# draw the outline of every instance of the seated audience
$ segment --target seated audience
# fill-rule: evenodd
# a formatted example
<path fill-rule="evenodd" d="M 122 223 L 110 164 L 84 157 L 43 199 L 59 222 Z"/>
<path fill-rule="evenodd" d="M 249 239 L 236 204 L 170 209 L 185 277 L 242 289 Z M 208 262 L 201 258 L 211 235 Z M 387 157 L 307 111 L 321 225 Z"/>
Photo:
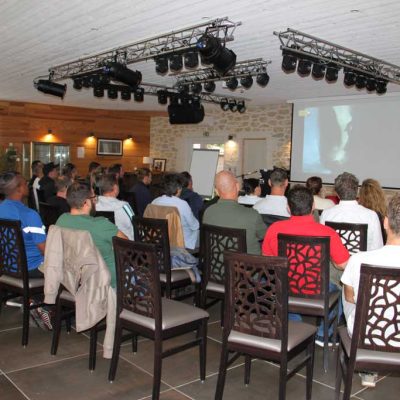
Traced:
<path fill-rule="evenodd" d="M 147 205 L 152 202 L 152 196 L 149 189 L 149 185 L 151 184 L 152 179 L 152 175 L 151 171 L 147 168 L 140 168 L 137 172 L 137 177 L 138 181 L 133 187 L 130 191 L 135 193 L 137 210 L 140 217 L 143 217 L 144 210 L 146 209 Z"/>
<path fill-rule="evenodd" d="M 344 312 L 347 324 L 347 329 L 350 336 L 353 332 L 355 315 L 358 296 L 358 292 L 360 277 L 360 268 L 362 263 L 395 268 L 400 268 L 400 195 L 398 194 L 393 197 L 389 203 L 387 214 L 384 219 L 384 226 L 387 233 L 387 242 L 385 246 L 376 250 L 358 253 L 353 255 L 350 259 L 342 276 L 341 281 L 344 285 L 343 292 L 344 296 L 343 302 Z M 366 386 L 375 386 L 377 374 L 365 374 L 361 374 L 362 380 L 362 384 Z M 397 307 L 390 307 L 382 311 L 382 317 L 387 321 L 391 320 L 395 323 L 393 312 Z M 386 334 L 394 333 L 394 325 L 391 332 L 386 331 Z M 397 288 L 398 294 L 400 296 L 400 288 Z"/>
<path fill-rule="evenodd" d="M 280 168 L 275 168 L 271 173 L 268 183 L 271 188 L 271 194 L 266 196 L 265 198 L 258 201 L 253 207 L 257 211 L 261 214 L 279 215 L 280 216 L 289 217 L 289 213 L 287 209 L 287 200 L 284 194 L 286 189 L 288 185 L 288 179 L 287 172 Z"/>
<path fill-rule="evenodd" d="M 65 228 L 83 230 L 89 231 L 95 244 L 100 252 L 110 271 L 111 277 L 111 287 L 116 288 L 116 279 L 115 262 L 112 243 L 113 236 L 117 236 L 122 238 L 127 239 L 126 235 L 119 231 L 116 225 L 112 224 L 109 220 L 103 217 L 92 217 L 96 210 L 96 202 L 97 196 L 93 194 L 93 190 L 86 185 L 75 182 L 67 189 L 67 200 L 72 212 L 61 215 L 57 221 L 56 225 Z"/>
<path fill-rule="evenodd" d="M 67 212 L 70 212 L 70 207 L 66 199 L 67 189 L 73 182 L 66 176 L 60 176 L 55 181 L 55 186 L 57 191 L 56 195 L 49 198 L 47 203 L 56 207 L 60 215 Z"/>
<path fill-rule="evenodd" d="M 193 191 L 193 184 L 192 177 L 189 172 L 185 171 L 181 173 L 182 179 L 182 190 L 180 198 L 186 201 L 189 205 L 193 213 L 197 220 L 199 220 L 199 214 L 202 209 L 204 204 L 203 199 L 199 194 Z"/>
<path fill-rule="evenodd" d="M 110 211 L 114 212 L 115 219 L 115 223 L 119 230 L 125 234 L 130 240 L 133 240 L 133 232 L 132 217 L 134 216 L 134 212 L 128 203 L 117 199 L 119 192 L 119 187 L 116 175 L 112 174 L 108 174 L 101 177 L 100 186 L 102 195 L 98 197 L 98 201 L 96 205 L 96 211 Z"/>
<path fill-rule="evenodd" d="M 78 173 L 77 169 L 75 165 L 71 163 L 68 163 L 63 167 L 62 171 L 62 175 L 68 177 L 72 183 L 77 177 Z"/>
<path fill-rule="evenodd" d="M 251 178 L 247 179 L 243 179 L 243 185 L 242 189 L 245 193 L 244 197 L 243 195 L 238 197 L 238 202 L 239 204 L 248 205 L 253 205 L 259 201 L 260 201 L 261 188 L 259 183 L 259 179 Z"/>
<path fill-rule="evenodd" d="M 185 248 L 190 249 L 194 249 L 198 246 L 199 230 L 199 222 L 194 216 L 187 202 L 183 200 L 179 197 L 182 190 L 182 182 L 180 174 L 167 174 L 164 178 L 164 192 L 165 194 L 153 200 L 151 204 L 165 206 L 176 207 L 179 212 L 184 236 Z"/>
<path fill-rule="evenodd" d="M 237 203 L 239 188 L 239 184 L 233 173 L 226 171 L 221 171 L 216 175 L 215 182 L 216 190 L 219 196 L 218 202 L 207 207 L 204 213 L 202 222 L 205 224 L 229 228 L 246 229 L 247 253 L 254 254 L 260 254 L 260 241 L 264 237 L 266 229 L 261 217 L 255 210 L 241 206 Z"/>
<path fill-rule="evenodd" d="M 321 225 L 326 221 L 352 223 L 368 224 L 367 243 L 367 249 L 372 250 L 377 249 L 383 246 L 383 242 L 381 229 L 379 219 L 376 213 L 359 204 L 356 200 L 357 196 L 359 180 L 352 174 L 345 172 L 335 178 L 335 190 L 340 199 L 340 203 L 330 208 L 323 211 L 320 217 Z"/>
<path fill-rule="evenodd" d="M 55 180 L 59 174 L 58 167 L 59 169 L 59 164 L 55 164 L 52 162 L 48 162 L 50 163 L 45 164 L 43 168 L 43 172 L 44 176 L 39 181 L 40 190 L 43 190 L 44 198 L 45 202 L 48 202 L 48 199 L 56 194 L 57 191 L 55 185 Z"/>
<path fill-rule="evenodd" d="M 309 178 L 308 178 L 306 182 L 306 187 L 312 191 L 314 199 L 314 208 L 317 210 L 323 210 L 327 208 L 333 207 L 335 204 L 332 200 L 324 198 L 319 194 L 321 194 L 322 184 L 322 180 L 320 177 L 314 176 Z"/>
<path fill-rule="evenodd" d="M 36 210 L 39 210 L 39 201 L 37 191 L 40 187 L 39 183 L 41 179 L 43 176 L 43 164 L 40 160 L 36 160 L 34 161 L 33 161 L 31 166 L 32 172 L 32 176 L 28 184 L 28 187 L 32 189 L 35 203 Z"/>
<path fill-rule="evenodd" d="M 88 174 L 86 178 L 86 183 L 91 187 L 94 189 L 96 186 L 96 176 L 97 176 L 102 172 L 102 168 L 100 164 L 97 162 L 91 161 L 88 168 Z"/>

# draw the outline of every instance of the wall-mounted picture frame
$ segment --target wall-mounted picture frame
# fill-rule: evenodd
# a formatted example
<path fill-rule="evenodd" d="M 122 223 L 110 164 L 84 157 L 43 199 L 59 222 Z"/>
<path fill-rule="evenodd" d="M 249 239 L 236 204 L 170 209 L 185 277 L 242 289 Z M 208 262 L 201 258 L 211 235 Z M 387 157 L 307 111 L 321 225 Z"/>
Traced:
<path fill-rule="evenodd" d="M 166 159 L 156 158 L 154 158 L 153 161 L 152 170 L 155 172 L 165 172 L 166 166 Z"/>
<path fill-rule="evenodd" d="M 99 138 L 97 141 L 97 155 L 103 155 L 108 156 L 106 155 L 115 156 L 122 156 L 123 154 L 123 141 L 118 139 L 109 139 Z"/>

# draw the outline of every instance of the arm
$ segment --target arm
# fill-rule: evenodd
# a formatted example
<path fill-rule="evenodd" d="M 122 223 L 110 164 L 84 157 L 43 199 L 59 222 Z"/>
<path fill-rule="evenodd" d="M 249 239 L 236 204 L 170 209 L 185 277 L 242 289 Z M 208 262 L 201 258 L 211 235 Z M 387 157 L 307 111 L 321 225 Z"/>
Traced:
<path fill-rule="evenodd" d="M 350 303 L 355 304 L 355 302 L 354 295 L 355 295 L 353 287 L 350 286 L 345 284 L 344 287 L 344 292 L 345 300 Z"/>
<path fill-rule="evenodd" d="M 126 235 L 120 231 L 118 231 L 116 236 L 123 239 L 128 239 Z"/>
<path fill-rule="evenodd" d="M 45 249 L 46 241 L 45 241 L 41 243 L 37 243 L 36 245 L 41 253 L 42 254 L 43 254 L 45 253 Z"/>
<path fill-rule="evenodd" d="M 257 213 L 255 223 L 255 225 L 256 235 L 259 240 L 263 239 L 266 233 L 267 228 L 262 219 L 261 215 Z"/>
<path fill-rule="evenodd" d="M 379 218 L 376 212 L 373 212 L 373 217 L 368 227 L 368 233 L 367 231 L 368 241 L 368 250 L 374 250 L 383 247 L 383 241 L 381 227 L 379 220 Z"/>

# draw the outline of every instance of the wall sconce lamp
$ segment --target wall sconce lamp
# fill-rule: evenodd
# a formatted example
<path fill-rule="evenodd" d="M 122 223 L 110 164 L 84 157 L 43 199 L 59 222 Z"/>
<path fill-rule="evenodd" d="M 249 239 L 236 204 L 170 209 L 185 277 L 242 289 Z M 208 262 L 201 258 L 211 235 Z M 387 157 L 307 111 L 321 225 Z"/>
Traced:
<path fill-rule="evenodd" d="M 132 141 L 133 141 L 133 139 L 132 135 L 128 135 L 127 138 L 127 140 Z"/>
<path fill-rule="evenodd" d="M 95 138 L 95 136 L 93 132 L 91 132 L 88 134 L 88 138 Z"/>
<path fill-rule="evenodd" d="M 232 141 L 233 139 L 233 135 L 229 135 L 228 137 L 228 141 Z"/>

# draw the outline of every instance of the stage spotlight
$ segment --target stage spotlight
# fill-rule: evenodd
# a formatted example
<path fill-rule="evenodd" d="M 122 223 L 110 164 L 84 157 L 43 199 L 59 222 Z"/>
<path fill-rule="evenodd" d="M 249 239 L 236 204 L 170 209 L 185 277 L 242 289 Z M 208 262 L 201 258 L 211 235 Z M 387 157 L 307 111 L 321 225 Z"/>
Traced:
<path fill-rule="evenodd" d="M 327 65 L 316 62 L 313 63 L 312 72 L 312 76 L 314 80 L 319 80 L 323 79 L 325 75 L 326 66 Z"/>
<path fill-rule="evenodd" d="M 100 98 L 104 97 L 104 86 L 100 85 L 98 85 L 93 87 L 93 95 Z"/>
<path fill-rule="evenodd" d="M 253 79 L 251 75 L 249 75 L 241 78 L 240 81 L 241 85 L 246 89 L 252 88 L 251 87 L 253 83 Z"/>
<path fill-rule="evenodd" d="M 192 96 L 192 104 L 194 108 L 199 109 L 201 105 L 201 98 L 198 96 Z"/>
<path fill-rule="evenodd" d="M 236 112 L 237 110 L 238 109 L 236 100 L 231 99 L 230 98 L 228 102 L 229 108 L 232 112 Z"/>
<path fill-rule="evenodd" d="M 229 110 L 229 106 L 228 101 L 225 97 L 224 99 L 221 99 L 220 104 L 221 109 L 224 111 L 225 111 Z"/>
<path fill-rule="evenodd" d="M 139 87 L 134 90 L 134 100 L 138 102 L 143 102 L 144 100 L 144 89 Z"/>
<path fill-rule="evenodd" d="M 118 86 L 114 85 L 109 85 L 107 89 L 107 95 L 109 99 L 117 99 L 118 97 Z"/>
<path fill-rule="evenodd" d="M 82 78 L 74 78 L 73 81 L 73 88 L 77 90 L 81 90 L 83 86 Z"/>
<path fill-rule="evenodd" d="M 355 85 L 357 89 L 364 89 L 366 86 L 367 80 L 366 76 L 359 74 L 361 75 L 357 75 Z"/>
<path fill-rule="evenodd" d="M 125 65 L 120 63 L 114 62 L 108 64 L 104 68 L 104 72 L 108 75 L 115 80 L 123 83 L 132 87 L 137 87 L 141 83 L 142 77 L 141 72 L 128 69 Z"/>
<path fill-rule="evenodd" d="M 291 54 L 285 54 L 284 52 L 283 56 L 281 69 L 286 73 L 293 73 L 296 69 L 297 60 L 296 56 L 295 56 Z"/>
<path fill-rule="evenodd" d="M 369 78 L 367 79 L 366 88 L 368 92 L 374 92 L 376 89 L 376 82 L 374 78 Z"/>
<path fill-rule="evenodd" d="M 351 87 L 355 85 L 356 81 L 356 75 L 354 71 L 350 70 L 345 70 L 344 75 L 344 85 L 347 87 Z"/>
<path fill-rule="evenodd" d="M 190 51 L 184 54 L 184 62 L 185 68 L 189 69 L 193 69 L 198 67 L 199 63 L 198 54 L 196 51 Z"/>
<path fill-rule="evenodd" d="M 174 72 L 178 72 L 182 70 L 183 66 L 182 55 L 180 54 L 171 54 L 169 58 L 169 66 L 171 71 Z"/>
<path fill-rule="evenodd" d="M 204 83 L 204 90 L 209 93 L 211 93 L 215 91 L 216 87 L 216 85 L 214 81 L 212 81 Z"/>
<path fill-rule="evenodd" d="M 163 105 L 167 104 L 168 100 L 168 92 L 165 90 L 159 90 L 157 91 L 158 103 Z"/>
<path fill-rule="evenodd" d="M 245 102 L 242 100 L 237 102 L 237 109 L 239 113 L 244 113 L 246 110 Z"/>
<path fill-rule="evenodd" d="M 312 64 L 310 60 L 304 59 L 300 59 L 298 63 L 297 69 L 297 73 L 302 77 L 306 77 L 310 75 L 311 71 Z"/>
<path fill-rule="evenodd" d="M 92 76 L 90 75 L 86 75 L 88 76 L 83 76 L 82 79 L 82 85 L 84 88 L 88 88 L 92 87 Z"/>
<path fill-rule="evenodd" d="M 179 85 L 178 83 L 177 89 L 179 93 L 189 93 L 189 84 L 185 84 L 181 83 Z"/>
<path fill-rule="evenodd" d="M 334 83 L 337 81 L 338 77 L 338 73 L 339 69 L 337 66 L 333 65 L 328 65 L 327 70 L 326 68 L 325 80 L 329 83 Z"/>
<path fill-rule="evenodd" d="M 62 100 L 66 92 L 67 85 L 65 83 L 64 85 L 58 84 L 49 80 L 45 80 L 41 79 L 34 83 L 34 85 L 37 90 L 41 91 L 41 92 L 59 97 L 60 97 Z"/>
<path fill-rule="evenodd" d="M 381 79 L 377 79 L 376 82 L 376 93 L 380 95 L 385 94 L 387 90 L 387 81 Z"/>
<path fill-rule="evenodd" d="M 155 69 L 157 74 L 164 75 L 168 72 L 168 58 L 165 56 L 159 56 L 154 59 L 156 64 L 156 65 Z"/>
<path fill-rule="evenodd" d="M 268 76 L 267 72 L 262 72 L 257 75 L 256 80 L 257 84 L 262 87 L 266 87 L 269 82 L 269 74 Z"/>
<path fill-rule="evenodd" d="M 226 85 L 228 89 L 233 90 L 235 90 L 237 88 L 238 84 L 238 79 L 235 77 L 231 77 L 226 81 Z"/>
<path fill-rule="evenodd" d="M 197 82 L 194 82 L 190 84 L 190 91 L 195 94 L 200 94 L 202 91 L 202 87 L 201 83 Z"/>
<path fill-rule="evenodd" d="M 121 99 L 124 100 L 128 101 L 131 100 L 131 88 L 127 86 L 122 89 L 121 90 Z"/>
<path fill-rule="evenodd" d="M 236 62 L 236 55 L 233 51 L 228 49 L 221 44 L 221 39 L 206 33 L 200 37 L 196 45 L 200 52 L 202 61 L 206 64 L 212 64 L 214 68 L 219 74 L 224 75 L 231 69 L 235 66 Z"/>

